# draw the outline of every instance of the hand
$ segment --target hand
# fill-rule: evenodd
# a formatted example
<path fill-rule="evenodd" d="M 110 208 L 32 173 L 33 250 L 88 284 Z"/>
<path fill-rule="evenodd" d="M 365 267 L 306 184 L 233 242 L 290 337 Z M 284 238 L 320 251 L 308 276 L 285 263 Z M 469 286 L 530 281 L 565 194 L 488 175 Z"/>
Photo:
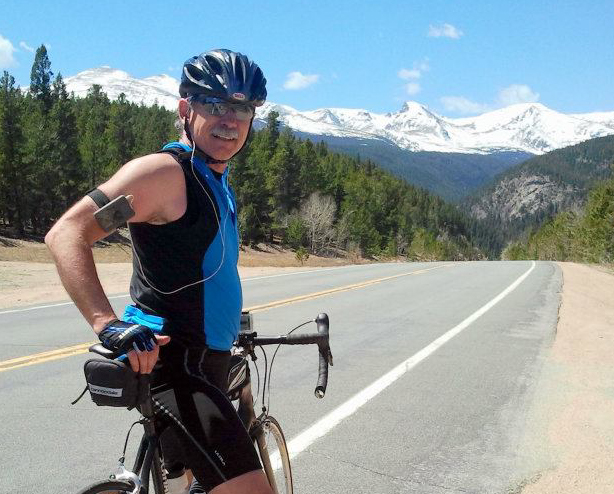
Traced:
<path fill-rule="evenodd" d="M 170 336 L 154 335 L 157 344 L 154 344 L 152 351 L 144 351 L 130 350 L 127 354 L 132 370 L 138 373 L 147 374 L 151 373 L 157 361 L 159 353 L 159 346 L 167 344 L 170 340 Z"/>
<path fill-rule="evenodd" d="M 143 325 L 128 323 L 116 319 L 105 326 L 98 335 L 100 340 L 105 347 L 119 353 L 127 353 L 132 369 L 136 372 L 146 373 L 150 373 L 154 366 L 157 360 L 159 352 L 159 345 L 167 344 L 170 340 L 170 336 L 161 336 L 155 335 L 151 329 Z"/>

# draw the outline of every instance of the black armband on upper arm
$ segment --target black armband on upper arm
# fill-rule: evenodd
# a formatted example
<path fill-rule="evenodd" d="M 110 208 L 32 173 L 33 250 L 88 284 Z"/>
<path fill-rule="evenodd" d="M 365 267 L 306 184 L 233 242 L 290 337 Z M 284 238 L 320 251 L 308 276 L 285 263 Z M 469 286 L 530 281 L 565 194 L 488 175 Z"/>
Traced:
<path fill-rule="evenodd" d="M 111 201 L 102 191 L 97 188 L 93 188 L 86 193 L 86 195 L 93 199 L 98 207 L 101 208 L 103 207 Z"/>
<path fill-rule="evenodd" d="M 111 201 L 103 192 L 96 188 L 88 192 L 87 195 L 92 198 L 99 208 L 93 215 L 101 228 L 107 233 L 109 233 L 126 223 L 135 213 L 125 195 L 119 196 Z"/>

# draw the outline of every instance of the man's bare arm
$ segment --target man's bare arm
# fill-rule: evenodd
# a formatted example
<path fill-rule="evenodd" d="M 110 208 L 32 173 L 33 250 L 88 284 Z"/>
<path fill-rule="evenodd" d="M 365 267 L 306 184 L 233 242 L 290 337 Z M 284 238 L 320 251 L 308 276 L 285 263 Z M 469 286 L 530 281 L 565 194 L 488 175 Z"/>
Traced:
<path fill-rule="evenodd" d="M 97 334 L 109 322 L 117 318 L 104 292 L 96 271 L 91 248 L 94 243 L 108 235 L 98 224 L 93 214 L 98 208 L 91 198 L 84 197 L 66 212 L 57 222 L 46 236 L 45 241 L 53 256 L 63 285 L 85 318 Z M 136 215 L 129 221 L 140 222 L 152 221 L 157 223 L 175 220 L 185 211 L 185 184 L 180 166 L 171 158 L 164 155 L 151 155 L 129 162 L 108 181 L 98 188 L 111 199 L 121 195 L 130 195 L 134 197 L 132 205 Z"/>
<path fill-rule="evenodd" d="M 117 318 L 104 292 L 97 274 L 91 247 L 95 242 L 107 235 L 96 223 L 93 214 L 98 208 L 94 202 L 88 197 L 84 197 L 63 215 L 45 237 L 45 242 L 52 254 L 63 285 L 69 295 L 93 329 L 97 334 L 109 322 Z"/>

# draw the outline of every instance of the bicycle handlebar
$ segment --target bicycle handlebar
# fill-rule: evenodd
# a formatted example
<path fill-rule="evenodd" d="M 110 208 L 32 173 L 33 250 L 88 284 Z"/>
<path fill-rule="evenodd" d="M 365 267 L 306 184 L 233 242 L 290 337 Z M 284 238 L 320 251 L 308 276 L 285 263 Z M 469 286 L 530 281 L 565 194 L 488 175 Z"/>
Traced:
<path fill-rule="evenodd" d="M 317 344 L 319 351 L 319 363 L 317 384 L 314 393 L 317 398 L 324 398 L 328 380 L 328 367 L 333 365 L 333 359 L 329 344 L 329 319 L 326 313 L 320 313 L 315 320 L 317 325 L 318 333 L 304 334 L 293 334 L 277 336 L 258 336 L 254 333 L 239 334 L 239 345 L 249 344 L 259 346 L 272 345 L 276 344 L 285 345 L 302 345 Z"/>
<path fill-rule="evenodd" d="M 317 344 L 319 352 L 318 378 L 314 393 L 317 398 L 324 398 L 328 380 L 328 367 L 333 365 L 333 359 L 329 344 L 329 319 L 326 313 L 320 313 L 315 320 L 318 332 L 307 334 L 292 334 L 276 336 L 257 336 L 256 332 L 239 333 L 238 346 L 261 346 L 278 344 L 283 345 L 302 345 Z M 90 347 L 89 350 L 107 358 L 115 358 L 119 355 L 107 349 L 99 343 Z"/>

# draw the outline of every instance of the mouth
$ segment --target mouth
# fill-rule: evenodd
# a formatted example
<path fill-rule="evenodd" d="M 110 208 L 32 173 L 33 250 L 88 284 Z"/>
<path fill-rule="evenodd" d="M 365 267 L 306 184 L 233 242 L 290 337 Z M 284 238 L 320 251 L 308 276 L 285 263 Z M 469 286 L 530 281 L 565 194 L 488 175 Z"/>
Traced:
<path fill-rule="evenodd" d="M 238 139 L 238 131 L 231 129 L 214 129 L 212 132 L 213 137 L 226 141 L 233 141 Z"/>

